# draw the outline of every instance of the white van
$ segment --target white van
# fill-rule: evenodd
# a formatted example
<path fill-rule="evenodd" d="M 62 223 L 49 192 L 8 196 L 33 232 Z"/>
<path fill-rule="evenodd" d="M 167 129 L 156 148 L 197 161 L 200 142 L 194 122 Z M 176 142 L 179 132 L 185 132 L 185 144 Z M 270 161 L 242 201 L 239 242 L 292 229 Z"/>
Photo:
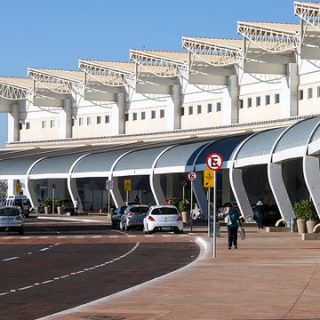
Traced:
<path fill-rule="evenodd" d="M 5 202 L 5 206 L 16 206 L 20 207 L 24 216 L 28 216 L 31 205 L 29 200 L 27 196 L 25 195 L 13 195 L 7 197 Z"/>

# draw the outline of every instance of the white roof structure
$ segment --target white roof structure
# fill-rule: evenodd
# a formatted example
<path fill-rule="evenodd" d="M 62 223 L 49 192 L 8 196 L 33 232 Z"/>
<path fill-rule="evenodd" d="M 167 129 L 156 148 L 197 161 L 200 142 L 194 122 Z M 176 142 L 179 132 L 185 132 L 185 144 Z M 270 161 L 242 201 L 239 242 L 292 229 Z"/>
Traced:
<path fill-rule="evenodd" d="M 0 97 L 9 100 L 22 100 L 26 99 L 28 93 L 31 89 L 33 86 L 33 81 L 27 78 L 9 77 L 0 77 Z"/>
<path fill-rule="evenodd" d="M 320 3 L 308 2 L 303 2 L 295 1 L 294 6 L 295 11 L 295 15 L 299 17 L 306 23 L 320 30 Z"/>

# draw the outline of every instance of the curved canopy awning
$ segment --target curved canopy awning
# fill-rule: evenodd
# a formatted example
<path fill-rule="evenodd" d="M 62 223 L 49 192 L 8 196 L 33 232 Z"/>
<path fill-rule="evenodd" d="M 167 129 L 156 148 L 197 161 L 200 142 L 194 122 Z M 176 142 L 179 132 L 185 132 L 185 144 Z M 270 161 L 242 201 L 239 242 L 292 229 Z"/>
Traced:
<path fill-rule="evenodd" d="M 318 125 L 320 121 L 320 117 L 315 117 L 313 118 L 309 118 L 305 120 L 299 122 L 290 127 L 283 135 L 278 142 L 275 148 L 273 155 L 272 162 L 280 162 L 284 160 L 297 158 L 302 157 L 306 154 L 306 150 L 309 139 L 312 133 Z"/>
<path fill-rule="evenodd" d="M 160 153 L 168 147 L 156 147 L 158 148 L 153 148 L 134 151 L 130 152 L 119 160 L 119 161 L 115 167 L 113 173 L 114 176 L 147 175 L 151 173 L 152 167 L 154 162 Z"/>
<path fill-rule="evenodd" d="M 74 167 L 71 174 L 71 178 L 75 178 L 100 177 L 107 177 L 110 175 L 110 171 L 114 163 L 120 156 L 126 152 L 126 150 L 118 150 L 114 151 L 111 151 L 99 153 L 95 153 L 86 155 L 79 160 Z"/>
<path fill-rule="evenodd" d="M 241 167 L 253 165 L 266 164 L 270 161 L 270 159 L 272 148 L 277 139 L 280 135 L 286 128 L 278 128 L 264 131 L 253 135 L 243 144 L 236 157 L 234 167 Z"/>
<path fill-rule="evenodd" d="M 154 174 L 176 173 L 180 173 L 189 172 L 194 170 L 195 161 L 197 160 L 197 157 L 204 147 L 210 143 L 210 141 L 204 141 L 200 142 L 186 144 L 177 145 L 166 151 L 159 159 L 156 164 Z"/>
<path fill-rule="evenodd" d="M 197 160 L 195 170 L 198 171 L 202 171 L 208 168 L 206 162 L 208 155 L 214 153 L 218 153 L 222 156 L 223 160 L 223 164 L 222 169 L 230 167 L 230 160 L 234 151 L 237 147 L 248 135 L 242 135 L 240 136 L 236 136 L 224 138 L 212 142 L 203 150 L 200 153 Z"/>
<path fill-rule="evenodd" d="M 74 162 L 85 153 L 75 153 L 73 154 L 54 156 L 49 158 L 45 158 L 36 163 L 30 172 L 29 179 L 38 179 L 61 178 L 68 178 L 71 168 Z"/>
<path fill-rule="evenodd" d="M 0 161 L 0 179 L 21 179 L 25 177 L 30 167 L 38 158 L 36 157 L 32 157 L 28 158 L 23 158 L 9 159 Z"/>

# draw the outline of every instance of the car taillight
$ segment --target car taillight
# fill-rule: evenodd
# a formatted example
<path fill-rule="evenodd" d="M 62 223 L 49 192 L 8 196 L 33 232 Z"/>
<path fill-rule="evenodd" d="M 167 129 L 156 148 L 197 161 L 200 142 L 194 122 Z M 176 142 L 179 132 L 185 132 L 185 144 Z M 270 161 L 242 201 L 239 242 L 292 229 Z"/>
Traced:
<path fill-rule="evenodd" d="M 155 221 L 155 219 L 151 216 L 149 214 L 148 219 L 150 221 Z"/>
<path fill-rule="evenodd" d="M 177 218 L 177 221 L 181 221 L 182 220 L 182 216 L 180 214 Z"/>
<path fill-rule="evenodd" d="M 134 213 L 130 212 L 128 213 L 128 217 L 131 217 L 135 215 Z"/>

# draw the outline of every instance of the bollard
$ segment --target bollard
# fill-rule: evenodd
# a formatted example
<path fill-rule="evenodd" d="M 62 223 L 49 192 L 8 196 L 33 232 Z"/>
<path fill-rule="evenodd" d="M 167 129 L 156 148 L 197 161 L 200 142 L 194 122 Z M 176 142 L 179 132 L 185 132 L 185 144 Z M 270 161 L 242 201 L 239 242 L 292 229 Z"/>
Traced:
<path fill-rule="evenodd" d="M 291 218 L 290 221 L 290 230 L 291 232 L 295 232 L 296 228 L 296 218 Z"/>

